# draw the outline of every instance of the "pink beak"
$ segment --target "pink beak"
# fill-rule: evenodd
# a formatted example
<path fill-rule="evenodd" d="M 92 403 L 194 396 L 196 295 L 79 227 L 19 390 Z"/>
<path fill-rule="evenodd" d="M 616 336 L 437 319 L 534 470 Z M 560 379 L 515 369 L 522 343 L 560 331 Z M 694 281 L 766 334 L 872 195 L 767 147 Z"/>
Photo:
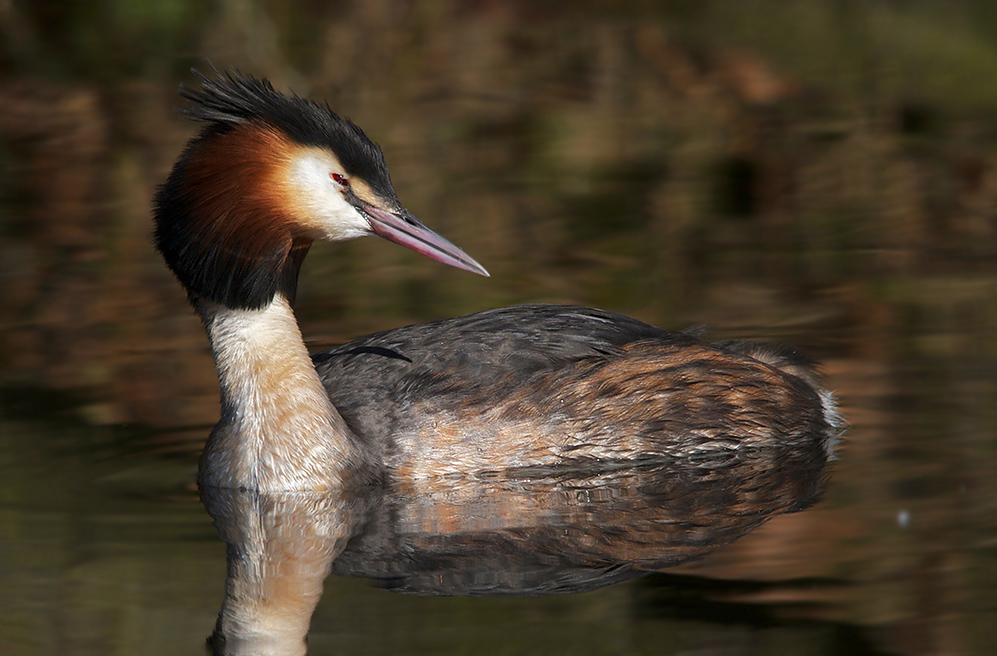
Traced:
<path fill-rule="evenodd" d="M 370 221 L 373 233 L 383 238 L 396 243 L 439 262 L 470 272 L 489 277 L 486 269 L 456 246 L 426 226 L 420 221 L 403 209 L 397 213 L 383 210 L 363 203 L 360 208 Z"/>

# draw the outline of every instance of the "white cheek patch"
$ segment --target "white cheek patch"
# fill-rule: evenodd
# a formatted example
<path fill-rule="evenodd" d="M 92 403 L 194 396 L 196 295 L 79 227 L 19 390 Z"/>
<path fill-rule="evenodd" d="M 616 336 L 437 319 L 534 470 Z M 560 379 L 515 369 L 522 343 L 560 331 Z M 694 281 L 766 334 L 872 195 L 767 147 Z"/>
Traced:
<path fill-rule="evenodd" d="M 330 178 L 330 173 L 344 170 L 338 161 L 328 153 L 315 149 L 303 149 L 290 158 L 287 173 L 287 181 L 290 193 L 288 198 L 300 226 L 310 233 L 311 237 L 336 241 L 358 238 L 370 234 L 370 223 L 344 197 L 341 187 Z"/>

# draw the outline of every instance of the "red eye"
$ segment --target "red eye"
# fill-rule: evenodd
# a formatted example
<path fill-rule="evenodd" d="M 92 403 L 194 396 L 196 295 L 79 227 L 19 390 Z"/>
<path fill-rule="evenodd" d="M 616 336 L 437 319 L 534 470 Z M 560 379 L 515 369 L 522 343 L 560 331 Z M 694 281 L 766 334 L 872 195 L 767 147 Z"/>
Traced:
<path fill-rule="evenodd" d="M 339 173 L 330 173 L 331 179 L 338 184 L 344 187 L 349 187 L 349 181 L 347 177 Z"/>

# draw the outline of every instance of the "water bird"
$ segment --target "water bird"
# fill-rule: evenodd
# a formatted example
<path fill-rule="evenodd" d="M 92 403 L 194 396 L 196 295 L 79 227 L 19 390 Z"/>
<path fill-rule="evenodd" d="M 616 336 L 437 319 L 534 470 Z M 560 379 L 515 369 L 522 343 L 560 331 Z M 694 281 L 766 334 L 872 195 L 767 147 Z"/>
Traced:
<path fill-rule="evenodd" d="M 219 378 L 222 413 L 203 450 L 197 479 L 202 487 L 279 491 L 318 491 L 388 480 L 413 481 L 562 467 L 610 467 L 776 446 L 814 450 L 830 458 L 841 423 L 832 394 L 821 385 L 813 361 L 790 347 L 752 342 L 707 343 L 690 334 L 664 330 L 618 314 L 590 308 L 538 304 L 509 307 L 378 333 L 310 357 L 292 310 L 299 270 L 312 242 L 378 235 L 445 264 L 486 276 L 483 266 L 407 212 L 395 194 L 383 152 L 357 125 L 333 112 L 327 104 L 277 92 L 269 82 L 232 70 L 210 76 L 197 73 L 200 89 L 181 87 L 187 117 L 205 124 L 188 143 L 154 198 L 154 244 L 184 288 L 207 331 Z"/>

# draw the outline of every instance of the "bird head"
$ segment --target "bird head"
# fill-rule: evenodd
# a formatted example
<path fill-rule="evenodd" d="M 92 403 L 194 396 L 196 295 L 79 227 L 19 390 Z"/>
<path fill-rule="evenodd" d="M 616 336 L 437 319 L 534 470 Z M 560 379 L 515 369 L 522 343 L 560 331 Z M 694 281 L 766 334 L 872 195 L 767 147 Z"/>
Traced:
<path fill-rule="evenodd" d="M 456 246 L 420 222 L 402 206 L 392 186 L 385 158 L 380 148 L 354 123 L 334 113 L 327 105 L 276 92 L 269 82 L 232 71 L 212 78 L 198 73 L 201 89 L 182 88 L 181 94 L 188 102 L 185 115 L 206 125 L 187 145 L 154 199 L 155 243 L 172 271 L 193 296 L 204 296 L 230 307 L 252 309 L 266 305 L 279 292 L 292 300 L 301 262 L 313 240 L 341 241 L 374 234 L 450 266 L 487 276 L 486 270 Z"/>

